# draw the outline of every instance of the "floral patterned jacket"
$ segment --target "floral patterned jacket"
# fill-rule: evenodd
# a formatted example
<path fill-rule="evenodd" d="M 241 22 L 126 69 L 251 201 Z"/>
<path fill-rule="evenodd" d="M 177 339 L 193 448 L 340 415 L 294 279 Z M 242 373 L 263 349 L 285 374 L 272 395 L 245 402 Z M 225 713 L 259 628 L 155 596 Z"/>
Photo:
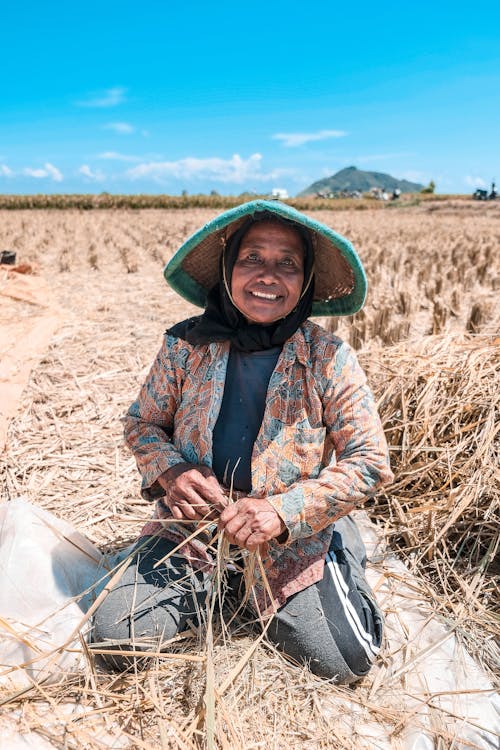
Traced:
<path fill-rule="evenodd" d="M 266 406 L 261 428 L 254 445 L 252 460 L 252 496 L 268 499 L 286 524 L 289 538 L 283 543 L 273 541 L 261 547 L 262 559 L 274 605 L 257 571 L 256 595 L 260 611 L 264 614 L 284 604 L 287 598 L 322 578 L 325 558 L 336 520 L 347 514 L 381 486 L 392 479 L 385 437 L 366 378 L 352 349 L 344 341 L 307 320 L 284 345 L 269 383 Z M 227 342 L 193 346 L 181 339 L 167 334 L 137 399 L 124 419 L 126 440 L 136 459 L 142 478 L 142 495 L 149 500 L 161 498 L 162 491 L 157 479 L 164 471 L 181 462 L 212 466 L 212 435 L 222 402 L 229 349 Z M 160 499 L 157 503 L 155 518 L 164 520 L 148 522 L 141 536 L 158 533 L 181 543 L 193 532 L 193 527 L 174 523 Z M 182 545 L 180 552 L 190 559 L 194 566 L 203 567 L 212 563 L 205 544 L 196 539 Z"/>

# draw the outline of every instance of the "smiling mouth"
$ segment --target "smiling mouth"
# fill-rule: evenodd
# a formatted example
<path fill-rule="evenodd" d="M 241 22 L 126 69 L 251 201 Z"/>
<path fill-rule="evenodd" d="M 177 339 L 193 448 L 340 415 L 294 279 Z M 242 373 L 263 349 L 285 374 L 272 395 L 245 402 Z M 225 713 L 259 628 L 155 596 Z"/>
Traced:
<path fill-rule="evenodd" d="M 260 299 L 268 300 L 273 301 L 277 300 L 281 298 L 281 295 L 277 295 L 275 294 L 256 291 L 251 291 L 250 293 L 251 295 Z"/>

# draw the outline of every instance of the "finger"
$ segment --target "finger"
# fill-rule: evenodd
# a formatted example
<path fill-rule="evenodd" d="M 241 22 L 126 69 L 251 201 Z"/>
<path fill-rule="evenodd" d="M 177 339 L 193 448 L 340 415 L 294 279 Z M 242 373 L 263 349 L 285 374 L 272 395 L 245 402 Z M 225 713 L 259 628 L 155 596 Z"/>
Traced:
<path fill-rule="evenodd" d="M 258 541 L 256 534 L 251 534 L 245 541 L 244 545 L 241 545 L 246 549 L 251 552 L 257 550 L 260 545 L 264 540 Z"/>
<path fill-rule="evenodd" d="M 193 477 L 193 486 L 201 497 L 208 503 L 215 505 L 218 507 L 225 507 L 228 502 L 222 491 L 222 489 L 218 481 L 214 475 L 204 476 L 199 473 L 197 477 Z"/>
<path fill-rule="evenodd" d="M 191 520 L 194 520 L 192 515 L 193 511 L 190 507 L 186 507 L 186 505 L 181 498 L 171 496 L 165 497 L 165 502 L 170 511 L 175 519 L 180 520 L 186 520 L 187 517 Z"/>
<path fill-rule="evenodd" d="M 237 515 L 230 520 L 224 527 L 224 531 L 231 536 L 236 537 L 244 529 L 247 524 L 246 519 L 241 517 Z M 247 536 L 249 532 L 250 534 L 250 529 L 248 527 Z"/>
<path fill-rule="evenodd" d="M 224 509 L 220 515 L 219 522 L 219 530 L 225 529 L 227 523 L 231 521 L 238 513 L 238 509 L 236 504 L 228 504 Z"/>
<path fill-rule="evenodd" d="M 191 499 L 184 498 L 184 496 L 178 493 L 171 493 L 167 500 L 167 505 L 173 511 L 175 507 L 178 512 L 176 516 L 185 519 L 192 520 L 196 520 L 203 517 L 202 513 L 201 513 L 203 502 L 197 502 L 195 497 L 194 503 Z"/>
<path fill-rule="evenodd" d="M 182 507 L 190 506 L 192 510 L 187 512 L 188 516 L 191 517 L 193 512 L 200 517 L 204 517 L 212 512 L 212 508 L 198 492 L 190 485 L 181 485 L 179 484 L 171 491 L 169 496 L 173 502 Z"/>
<path fill-rule="evenodd" d="M 245 547 L 248 538 L 253 532 L 250 524 L 240 517 L 237 516 L 231 520 L 224 530 L 224 533 L 231 543 L 232 544 L 236 544 L 240 547 Z"/>
<path fill-rule="evenodd" d="M 250 520 L 255 516 L 254 500 L 253 498 L 243 497 L 234 502 L 227 504 L 224 510 L 221 514 L 221 518 L 224 524 L 236 515 L 240 515 Z"/>
<path fill-rule="evenodd" d="M 176 500 L 176 505 L 182 513 L 184 518 L 191 520 L 197 520 L 201 517 L 198 511 L 196 506 L 189 502 L 183 499 Z"/>
<path fill-rule="evenodd" d="M 223 491 L 214 475 L 206 476 L 198 470 L 192 470 L 183 474 L 178 479 L 176 486 L 187 496 L 194 493 L 207 502 L 211 504 L 215 502 L 219 503 L 224 501 Z"/>
<path fill-rule="evenodd" d="M 246 519 L 239 515 L 235 515 L 222 529 L 231 543 L 241 546 L 248 536 L 250 532 L 250 528 L 246 525 Z"/>
<path fill-rule="evenodd" d="M 173 517 L 177 520 L 181 520 L 185 519 L 185 517 L 182 510 L 179 506 L 177 502 L 171 497 L 166 496 L 164 499 L 164 504 L 169 510 Z"/>
<path fill-rule="evenodd" d="M 180 509 L 177 505 L 173 504 L 168 504 L 168 506 L 171 512 L 173 517 L 178 520 L 182 520 L 183 519 L 183 515 Z"/>

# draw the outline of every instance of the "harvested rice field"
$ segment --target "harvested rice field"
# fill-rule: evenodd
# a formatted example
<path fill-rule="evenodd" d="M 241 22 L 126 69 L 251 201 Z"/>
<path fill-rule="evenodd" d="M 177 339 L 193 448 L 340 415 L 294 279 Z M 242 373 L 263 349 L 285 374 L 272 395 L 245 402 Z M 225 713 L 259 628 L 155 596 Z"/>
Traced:
<path fill-rule="evenodd" d="M 391 452 L 395 482 L 364 507 L 383 541 L 408 570 L 409 599 L 425 600 L 429 618 L 434 615 L 465 645 L 494 686 L 498 687 L 499 537 L 500 203 L 428 202 L 416 207 L 313 212 L 315 217 L 351 239 L 363 262 L 370 283 L 366 308 L 352 319 L 319 321 L 354 345 L 375 392 Z M 19 272 L 0 266 L 0 401 L 8 405 L 0 431 L 0 503 L 19 497 L 69 522 L 102 551 L 116 551 L 132 541 L 152 510 L 141 498 L 135 462 L 123 445 L 120 418 L 135 397 L 169 325 L 197 312 L 165 285 L 161 269 L 184 239 L 220 211 L 197 209 L 0 210 L 0 250 L 16 251 Z M 397 655 L 386 648 L 377 667 L 353 689 L 340 689 L 288 663 L 249 627 L 215 622 L 213 631 L 187 633 L 167 657 L 158 657 L 146 672 L 124 675 L 108 674 L 84 644 L 85 666 L 55 684 L 33 685 L 16 693 L 0 690 L 0 735 L 5 711 L 24 732 L 37 732 L 40 748 L 246 748 L 410 748 L 416 709 L 409 711 L 401 696 L 408 695 L 432 712 L 432 696 L 423 688 L 417 697 L 409 675 L 423 663 L 417 650 L 403 643 Z M 434 748 L 463 747 L 447 722 L 453 710 L 433 713 L 425 728 Z M 370 581 L 382 589 L 383 568 Z"/>

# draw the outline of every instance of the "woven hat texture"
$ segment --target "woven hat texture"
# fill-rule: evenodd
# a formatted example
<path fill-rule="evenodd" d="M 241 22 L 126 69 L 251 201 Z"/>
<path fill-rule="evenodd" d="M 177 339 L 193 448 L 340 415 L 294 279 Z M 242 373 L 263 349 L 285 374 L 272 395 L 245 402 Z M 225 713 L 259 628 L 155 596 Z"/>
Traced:
<path fill-rule="evenodd" d="M 219 259 L 225 242 L 248 217 L 264 211 L 300 224 L 310 231 L 315 254 L 315 289 L 312 314 L 317 316 L 352 315 L 363 306 L 366 296 L 367 285 L 365 273 L 358 255 L 349 241 L 325 225 L 278 201 L 255 200 L 226 211 L 209 222 L 188 239 L 179 249 L 165 267 L 164 276 L 169 285 L 190 302 L 200 307 L 205 307 L 208 291 L 219 281 Z"/>

